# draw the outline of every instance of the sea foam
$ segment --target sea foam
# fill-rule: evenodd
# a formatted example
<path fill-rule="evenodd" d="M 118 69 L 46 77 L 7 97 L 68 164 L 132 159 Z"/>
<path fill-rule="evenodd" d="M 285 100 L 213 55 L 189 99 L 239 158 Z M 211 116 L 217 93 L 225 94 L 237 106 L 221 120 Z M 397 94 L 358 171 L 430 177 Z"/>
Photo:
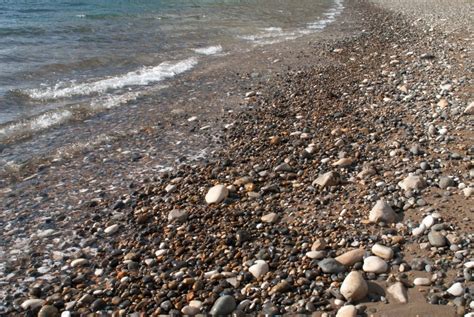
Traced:
<path fill-rule="evenodd" d="M 199 48 L 193 49 L 193 51 L 199 54 L 206 55 L 214 55 L 222 52 L 223 49 L 221 45 L 216 45 L 218 46 L 212 46 L 201 48 Z"/>
<path fill-rule="evenodd" d="M 196 58 L 189 58 L 175 63 L 169 62 L 164 62 L 157 66 L 153 67 L 145 67 L 139 70 L 114 77 L 84 83 L 64 85 L 64 83 L 60 83 L 54 86 L 43 89 L 31 89 L 24 92 L 31 98 L 41 100 L 64 98 L 75 96 L 97 94 L 103 93 L 109 90 L 132 86 L 141 86 L 148 85 L 154 82 L 158 82 L 189 70 L 195 66 L 198 62 Z"/>

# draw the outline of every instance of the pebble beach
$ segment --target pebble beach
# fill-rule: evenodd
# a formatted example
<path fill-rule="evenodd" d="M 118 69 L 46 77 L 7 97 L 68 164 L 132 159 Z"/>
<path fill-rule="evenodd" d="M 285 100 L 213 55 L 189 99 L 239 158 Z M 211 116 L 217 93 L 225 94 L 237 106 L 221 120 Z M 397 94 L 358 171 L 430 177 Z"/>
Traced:
<path fill-rule="evenodd" d="M 149 123 L 138 125 L 134 131 L 96 142 L 93 152 L 79 147 L 62 156 L 55 155 L 3 172 L 0 182 L 0 315 L 53 317 L 86 316 L 236 316 L 293 315 L 327 317 L 386 316 L 474 316 L 474 127 L 472 2 L 431 0 L 415 1 L 344 1 L 344 13 L 324 33 L 256 50 L 237 62 L 219 64 L 210 72 L 188 74 L 204 86 L 197 92 L 184 77 L 175 79 L 183 98 L 168 98 L 169 116 L 161 118 L 150 112 Z M 152 103 L 161 100 L 137 100 Z"/>

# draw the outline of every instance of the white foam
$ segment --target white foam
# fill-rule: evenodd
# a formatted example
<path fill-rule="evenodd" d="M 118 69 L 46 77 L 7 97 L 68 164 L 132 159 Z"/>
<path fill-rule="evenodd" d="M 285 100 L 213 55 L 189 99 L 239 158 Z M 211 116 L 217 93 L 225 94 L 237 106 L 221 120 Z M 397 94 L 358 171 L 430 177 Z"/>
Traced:
<path fill-rule="evenodd" d="M 199 54 L 206 55 L 214 55 L 219 53 L 222 52 L 223 49 L 221 45 L 216 45 L 218 46 L 211 46 L 203 48 L 199 48 L 193 49 L 193 51 Z"/>
<path fill-rule="evenodd" d="M 343 4 L 344 0 L 335 0 L 335 5 L 322 15 L 326 18 L 313 22 L 307 24 L 307 28 L 313 30 L 321 30 L 325 28 L 328 24 L 333 23 L 336 19 L 342 12 L 344 10 L 344 6 Z"/>
<path fill-rule="evenodd" d="M 60 124 L 72 118 L 73 114 L 70 110 L 61 110 L 57 111 L 44 113 L 33 118 L 18 122 L 10 124 L 0 129 L 0 139 L 13 135 L 18 134 L 26 134 L 30 132 L 41 130 L 48 128 L 52 126 Z"/>
<path fill-rule="evenodd" d="M 48 99 L 64 98 L 81 95 L 88 95 L 102 93 L 112 89 L 117 89 L 129 86 L 144 86 L 154 82 L 158 82 L 189 70 L 195 66 L 198 62 L 196 58 L 191 58 L 174 63 L 166 62 L 154 67 L 145 67 L 139 70 L 127 73 L 123 75 L 95 81 L 65 86 L 62 82 L 53 87 L 49 87 L 45 89 L 34 89 L 25 91 L 31 98 L 43 100 Z"/>
<path fill-rule="evenodd" d="M 79 14 L 77 15 L 76 16 L 76 17 L 80 18 L 84 18 L 87 16 L 84 14 Z"/>

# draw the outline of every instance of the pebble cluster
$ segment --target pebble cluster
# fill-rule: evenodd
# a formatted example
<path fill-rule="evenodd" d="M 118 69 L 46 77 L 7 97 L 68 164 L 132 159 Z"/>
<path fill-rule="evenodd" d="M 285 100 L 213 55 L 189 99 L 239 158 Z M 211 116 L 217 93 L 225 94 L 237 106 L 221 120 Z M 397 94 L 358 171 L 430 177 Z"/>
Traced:
<path fill-rule="evenodd" d="M 317 316 L 368 316 L 382 312 L 392 304 L 413 304 L 416 292 L 423 295 L 422 307 L 432 307 L 434 316 L 474 316 L 473 192 L 474 166 L 472 80 L 467 65 L 470 61 L 466 41 L 438 33 L 414 32 L 411 24 L 398 16 L 361 4 L 358 9 L 368 12 L 365 31 L 356 37 L 331 43 L 324 52 L 330 63 L 293 70 L 274 80 L 272 85 L 256 87 L 245 95 L 246 111 L 225 114 L 224 148 L 215 152 L 208 164 L 178 166 L 175 170 L 152 176 L 138 188 L 113 202 L 97 199 L 84 204 L 84 211 L 93 214 L 89 221 L 71 224 L 75 234 L 67 239 L 53 229 L 38 230 L 31 239 L 39 241 L 50 240 L 57 249 L 46 260 L 22 259 L 14 266 L 6 267 L 1 282 L 7 292 L 0 313 L 44 317 L 66 317 L 101 313 L 115 316 L 188 315 L 208 314 L 241 316 L 260 313 L 267 315 L 294 313 Z M 23 251 L 9 250 L 15 257 Z M 24 277 L 21 283 L 14 280 L 20 275 Z"/>

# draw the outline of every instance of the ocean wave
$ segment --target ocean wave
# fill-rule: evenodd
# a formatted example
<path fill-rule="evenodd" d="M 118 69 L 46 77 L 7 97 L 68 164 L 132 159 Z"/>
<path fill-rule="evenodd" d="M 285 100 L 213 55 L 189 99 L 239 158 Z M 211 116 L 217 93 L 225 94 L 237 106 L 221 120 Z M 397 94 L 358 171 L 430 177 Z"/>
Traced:
<path fill-rule="evenodd" d="M 127 73 L 123 75 L 108 78 L 90 82 L 80 83 L 73 83 L 68 86 L 63 83 L 59 83 L 53 87 L 26 90 L 25 92 L 30 98 L 40 100 L 46 100 L 76 96 L 83 96 L 103 93 L 109 90 L 118 89 L 131 86 L 143 86 L 166 79 L 174 77 L 174 76 L 189 70 L 195 66 L 198 62 L 196 58 L 190 58 L 174 63 L 170 62 L 166 62 L 154 67 L 145 67 L 139 70 Z"/>
<path fill-rule="evenodd" d="M 206 55 L 212 55 L 216 54 L 221 53 L 223 49 L 221 45 L 216 45 L 218 46 L 212 46 L 201 48 L 199 48 L 193 49 L 193 51 L 199 54 Z"/>
<path fill-rule="evenodd" d="M 72 118 L 73 116 L 73 112 L 69 110 L 60 110 L 58 111 L 53 111 L 41 114 L 35 117 L 17 122 L 9 124 L 0 129 L 0 140 L 10 137 L 14 135 L 26 135 L 32 132 L 49 128 L 53 126 L 58 125 Z"/>

